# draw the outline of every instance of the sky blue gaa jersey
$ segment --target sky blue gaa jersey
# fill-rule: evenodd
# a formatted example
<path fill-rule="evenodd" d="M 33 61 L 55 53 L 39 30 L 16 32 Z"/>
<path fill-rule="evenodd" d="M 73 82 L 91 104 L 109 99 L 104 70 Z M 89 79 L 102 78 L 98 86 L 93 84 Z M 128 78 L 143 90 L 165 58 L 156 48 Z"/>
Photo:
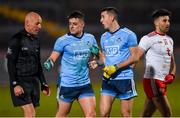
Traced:
<path fill-rule="evenodd" d="M 60 79 L 59 83 L 61 86 L 70 87 L 75 87 L 85 85 L 90 83 L 89 74 L 88 62 L 91 54 L 90 49 L 90 48 L 92 45 L 96 45 L 97 47 L 97 43 L 95 37 L 91 34 L 85 33 L 80 37 L 76 37 L 70 34 L 67 34 L 57 39 L 57 40 L 54 46 L 54 51 L 58 52 L 61 54 L 62 58 L 60 58 L 61 64 L 59 79 Z"/>
<path fill-rule="evenodd" d="M 130 55 L 130 51 L 129 48 L 132 47 L 137 46 L 137 39 L 136 35 L 132 31 L 127 28 L 119 28 L 118 30 L 112 33 L 110 32 L 105 32 L 101 37 L 101 46 L 102 50 L 105 55 L 105 65 L 107 66 L 112 65 L 123 62 L 124 61 L 128 59 Z M 128 66 L 127 68 L 120 71 L 118 73 L 115 79 L 119 80 L 120 79 L 132 79 L 133 77 L 133 71 L 131 67 L 132 66 Z"/>

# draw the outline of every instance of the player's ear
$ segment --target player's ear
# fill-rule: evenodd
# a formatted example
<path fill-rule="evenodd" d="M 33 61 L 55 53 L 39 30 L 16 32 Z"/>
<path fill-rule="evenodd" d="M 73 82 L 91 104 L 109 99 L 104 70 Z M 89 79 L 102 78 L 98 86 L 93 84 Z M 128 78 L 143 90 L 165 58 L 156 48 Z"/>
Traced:
<path fill-rule="evenodd" d="M 82 19 L 81 24 L 84 29 L 85 23 Z"/>
<path fill-rule="evenodd" d="M 24 22 L 25 28 L 27 30 L 29 30 L 30 23 L 29 20 L 25 20 L 25 24 Z"/>
<path fill-rule="evenodd" d="M 111 14 L 109 16 L 112 22 L 115 20 L 115 16 Z"/>
<path fill-rule="evenodd" d="M 155 27 L 158 26 L 159 22 L 159 18 L 158 18 L 154 20 L 154 23 Z"/>
<path fill-rule="evenodd" d="M 114 15 L 112 22 L 113 21 L 117 20 L 116 19 Z"/>

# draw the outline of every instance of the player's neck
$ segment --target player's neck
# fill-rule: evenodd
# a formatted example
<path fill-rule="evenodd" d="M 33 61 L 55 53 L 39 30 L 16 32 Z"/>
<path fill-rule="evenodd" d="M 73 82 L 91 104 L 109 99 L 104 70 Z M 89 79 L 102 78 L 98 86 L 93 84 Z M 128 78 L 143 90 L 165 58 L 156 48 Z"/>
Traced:
<path fill-rule="evenodd" d="M 68 35 L 71 35 L 77 38 L 81 39 L 83 37 L 84 33 L 85 32 L 76 33 L 78 34 L 73 34 L 69 32 Z"/>
<path fill-rule="evenodd" d="M 155 33 L 161 35 L 166 35 L 166 33 L 164 32 L 158 31 L 160 30 L 155 30 Z"/>
<path fill-rule="evenodd" d="M 75 35 L 77 37 L 82 37 L 83 33 L 84 32 L 80 32 Z"/>
<path fill-rule="evenodd" d="M 109 29 L 110 32 L 114 32 L 118 30 L 120 27 L 120 25 L 116 22 L 114 23 L 113 23 Z"/>

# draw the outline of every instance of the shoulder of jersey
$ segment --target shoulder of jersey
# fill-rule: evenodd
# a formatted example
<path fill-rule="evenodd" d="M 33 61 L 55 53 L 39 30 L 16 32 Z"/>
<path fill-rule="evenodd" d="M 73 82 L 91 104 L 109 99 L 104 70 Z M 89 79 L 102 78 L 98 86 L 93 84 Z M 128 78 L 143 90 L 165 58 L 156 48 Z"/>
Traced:
<path fill-rule="evenodd" d="M 18 32 L 11 37 L 13 38 L 18 38 L 22 37 L 22 32 Z"/>
<path fill-rule="evenodd" d="M 101 35 L 101 39 L 103 37 L 106 37 L 107 36 L 109 32 L 105 31 L 107 32 L 105 32 Z"/>
<path fill-rule="evenodd" d="M 89 33 L 85 33 L 83 34 L 87 37 L 94 37 L 94 35 Z"/>
<path fill-rule="evenodd" d="M 131 30 L 125 27 L 126 28 L 122 28 L 122 31 L 126 32 L 124 33 L 132 34 L 133 32 L 133 34 L 135 33 Z"/>
<path fill-rule="evenodd" d="M 58 40 L 64 40 L 68 39 L 68 35 L 66 34 L 62 36 L 57 39 Z"/>
<path fill-rule="evenodd" d="M 169 38 L 172 39 L 172 37 L 168 35 L 165 36 Z"/>
<path fill-rule="evenodd" d="M 15 42 L 20 43 L 20 42 L 22 39 L 22 32 L 17 32 L 19 33 L 14 34 L 11 39 L 10 42 Z"/>
<path fill-rule="evenodd" d="M 157 35 L 157 33 L 153 31 L 153 32 L 148 33 L 146 36 L 148 37 L 152 37 L 156 35 Z"/>
<path fill-rule="evenodd" d="M 102 37 L 106 36 L 108 32 L 104 32 L 101 36 Z"/>

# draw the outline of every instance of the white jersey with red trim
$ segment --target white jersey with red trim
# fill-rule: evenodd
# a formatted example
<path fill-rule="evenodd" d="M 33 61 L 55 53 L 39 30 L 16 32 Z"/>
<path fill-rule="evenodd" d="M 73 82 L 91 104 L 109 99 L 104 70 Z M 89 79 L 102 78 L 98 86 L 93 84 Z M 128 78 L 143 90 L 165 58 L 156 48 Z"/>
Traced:
<path fill-rule="evenodd" d="M 139 46 L 141 48 L 145 51 L 145 62 L 146 66 L 145 71 L 144 78 L 152 78 L 164 81 L 165 76 L 170 73 L 169 72 L 171 63 L 171 57 L 173 53 L 173 42 L 172 38 L 167 35 L 161 35 L 155 32 L 152 32 L 147 35 L 143 36 L 140 41 Z"/>

